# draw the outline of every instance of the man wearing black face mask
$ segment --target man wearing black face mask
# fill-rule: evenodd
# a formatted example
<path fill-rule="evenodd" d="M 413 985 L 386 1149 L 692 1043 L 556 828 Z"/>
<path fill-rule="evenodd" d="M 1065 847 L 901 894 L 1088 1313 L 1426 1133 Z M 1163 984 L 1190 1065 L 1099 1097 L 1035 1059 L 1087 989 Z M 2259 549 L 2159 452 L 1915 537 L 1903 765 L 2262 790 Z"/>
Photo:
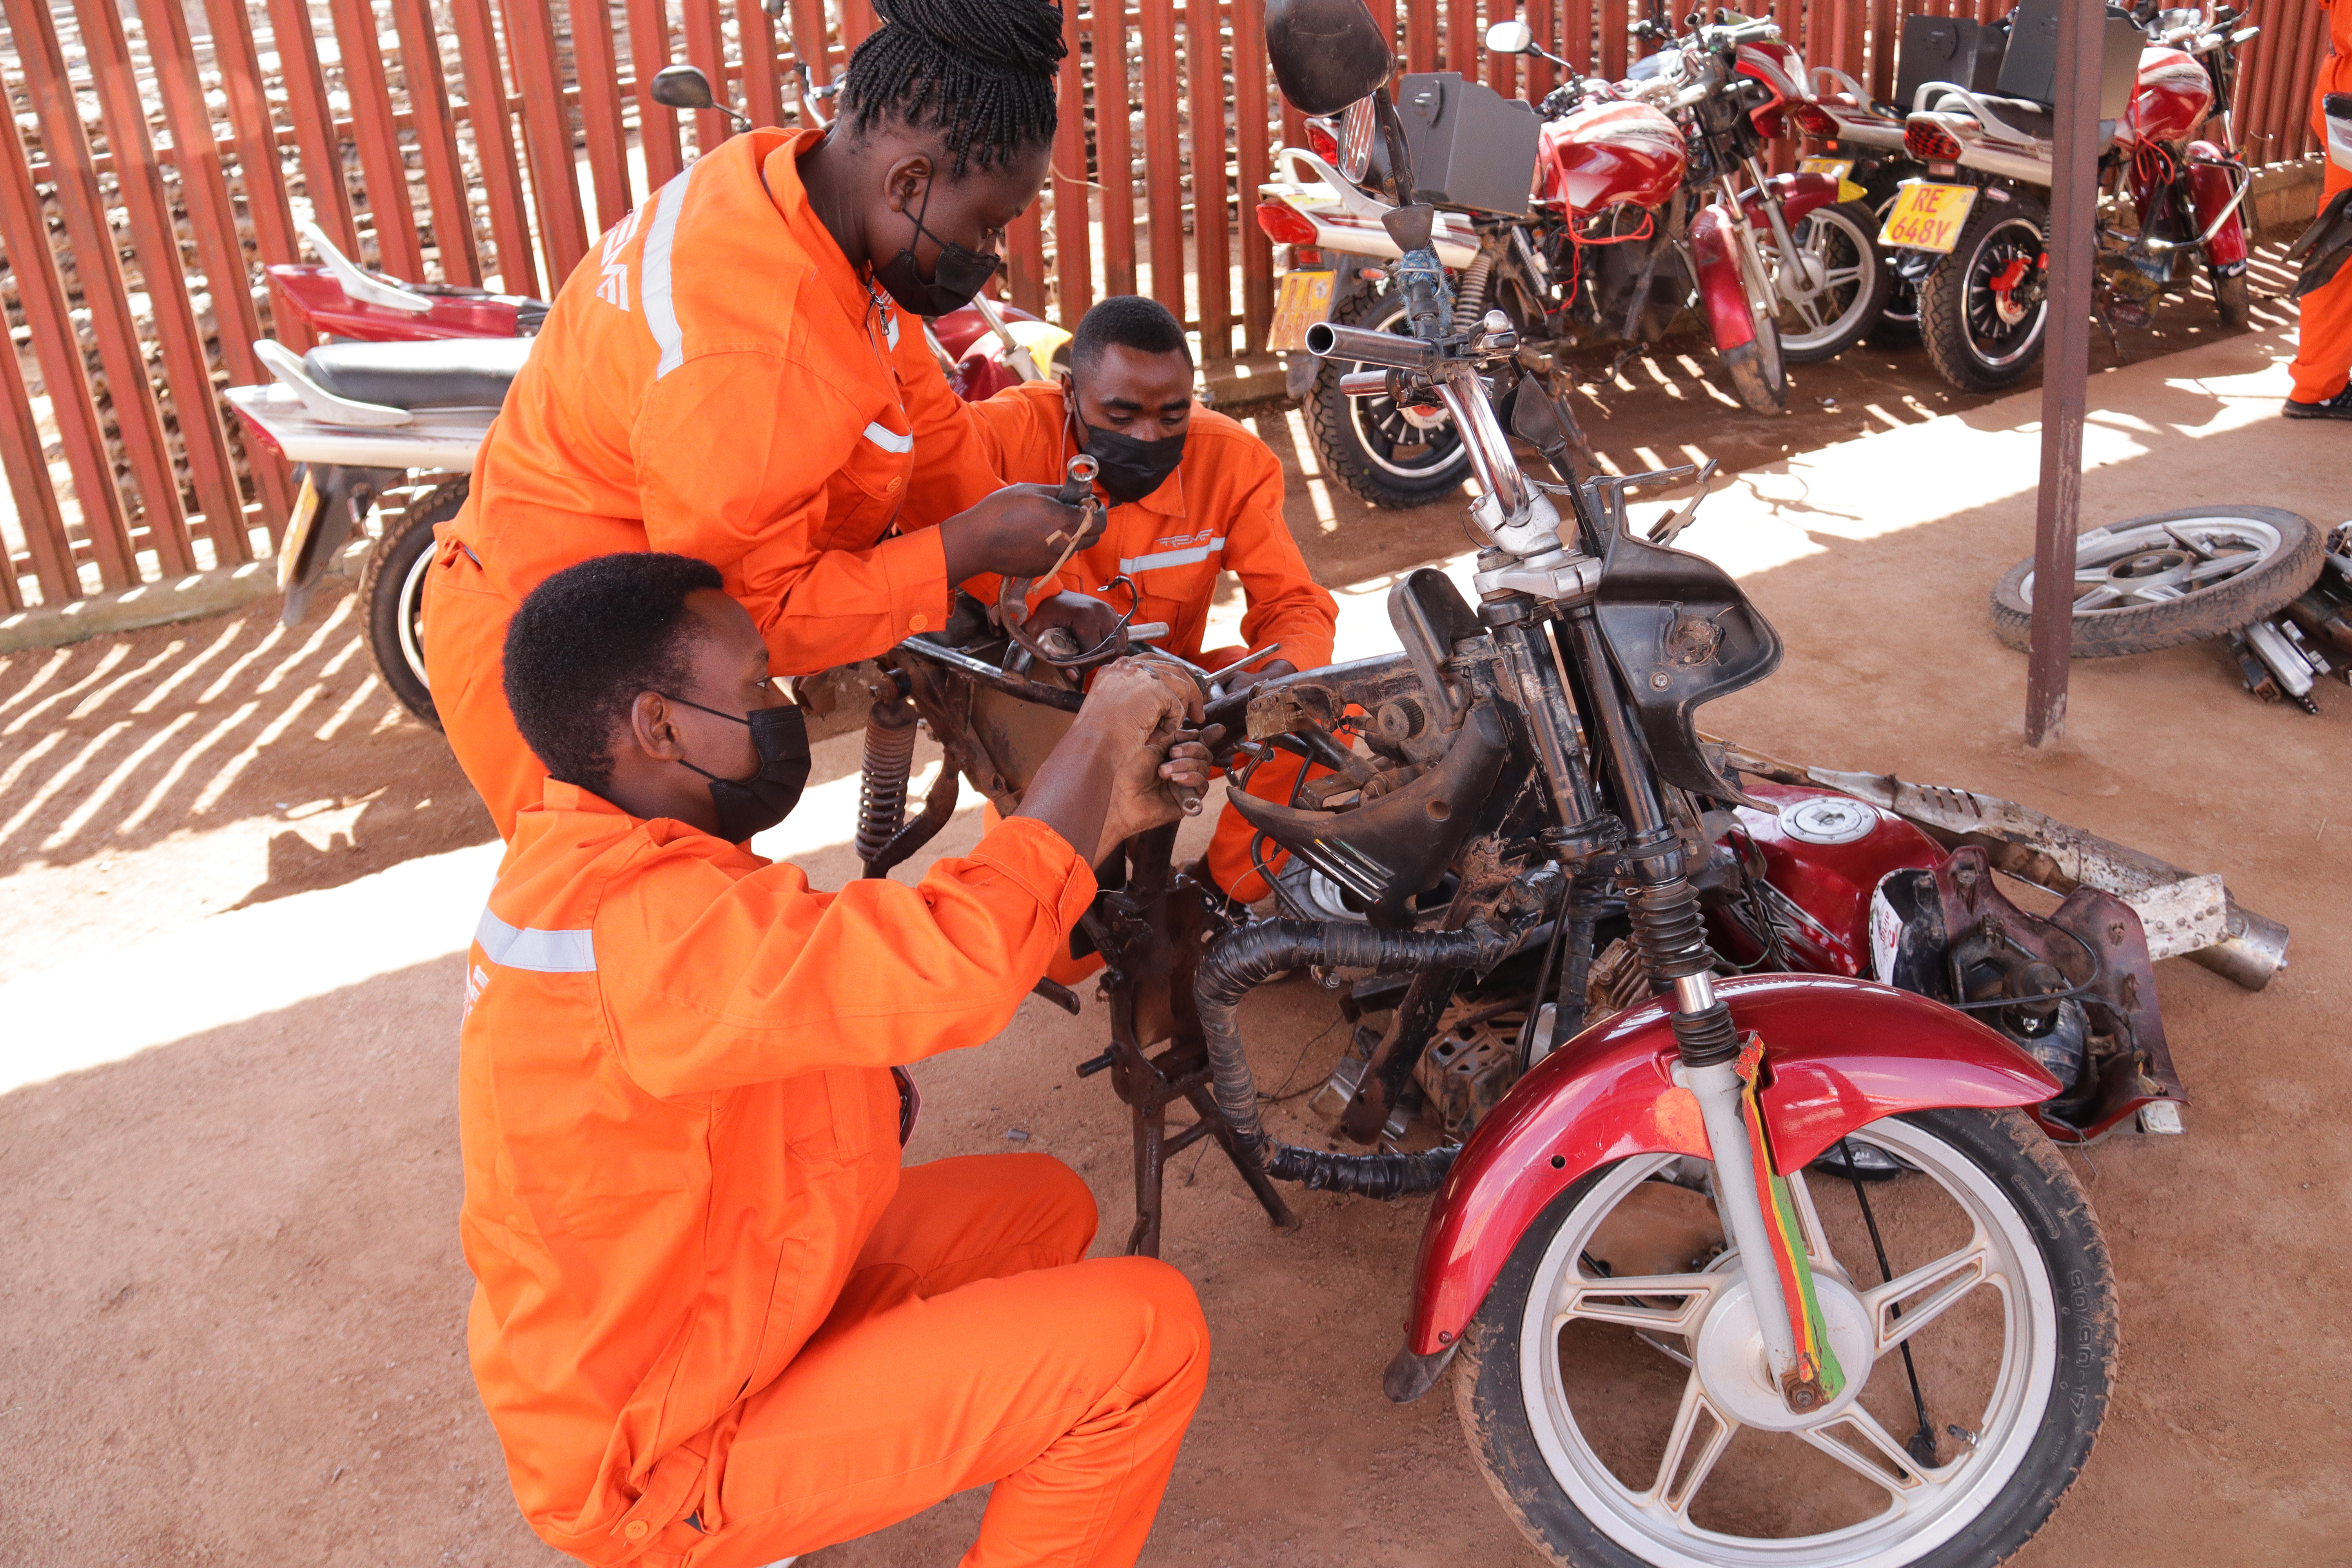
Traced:
<path fill-rule="evenodd" d="M 1123 574 L 1139 589 L 1138 622 L 1168 622 L 1166 649 L 1206 668 L 1219 669 L 1249 650 L 1279 640 L 1280 655 L 1228 679 L 1229 688 L 1330 662 L 1336 618 L 1335 601 L 1313 581 L 1284 519 L 1282 468 L 1270 449 L 1240 423 L 1194 404 L 1192 359 L 1180 322 L 1154 300 L 1125 295 L 1104 300 L 1085 314 L 1074 334 L 1063 379 L 1009 388 L 974 409 L 993 442 L 998 472 L 1009 481 L 1051 482 L 1062 474 L 1070 457 L 1083 450 L 1100 464 L 1097 486 L 1110 512 L 1100 538 L 1068 560 L 1057 582 L 1038 582 L 1039 594 L 1059 590 L 1125 602 L 1104 586 Z M 1207 855 L 1209 873 L 1227 894 L 1252 902 L 1268 891 L 1253 867 L 1247 825 L 1228 810 Z M 1215 587 L 1226 571 L 1239 576 L 1246 602 L 1238 645 L 1203 649 Z M 1250 788 L 1267 797 L 1287 800 L 1299 770 L 1287 758 L 1259 767 Z M 1113 617 L 1107 603 L 1096 623 L 1076 627 L 1085 642 L 1096 641 Z M 971 586 L 992 596 L 992 578 Z"/>
<path fill-rule="evenodd" d="M 762 639 L 715 567 L 677 554 L 627 552 L 554 574 L 519 606 L 503 648 L 503 683 L 517 725 L 551 775 L 518 824 L 468 955 L 460 1074 L 464 1253 L 477 1280 L 467 1352 L 524 1512 L 549 1544 L 593 1564 L 772 1562 L 881 1528 L 959 1490 L 995 1487 L 973 1559 L 1124 1568 L 1140 1547 L 1207 1372 L 1207 1331 L 1184 1277 L 1154 1258 L 1086 1258 L 1096 1213 L 1083 1181 L 1047 1155 L 1005 1153 L 900 1165 L 912 1108 L 892 1069 L 991 1037 L 1006 1022 L 1097 890 L 1087 867 L 1125 837 L 1178 816 L 1171 785 L 1207 781 L 1206 749 L 1175 735 L 1199 714 L 1197 692 L 1172 667 L 1129 659 L 1104 672 L 1011 818 L 913 886 L 875 878 L 828 894 L 734 842 L 790 810 L 808 767 L 797 715 L 771 687 Z"/>

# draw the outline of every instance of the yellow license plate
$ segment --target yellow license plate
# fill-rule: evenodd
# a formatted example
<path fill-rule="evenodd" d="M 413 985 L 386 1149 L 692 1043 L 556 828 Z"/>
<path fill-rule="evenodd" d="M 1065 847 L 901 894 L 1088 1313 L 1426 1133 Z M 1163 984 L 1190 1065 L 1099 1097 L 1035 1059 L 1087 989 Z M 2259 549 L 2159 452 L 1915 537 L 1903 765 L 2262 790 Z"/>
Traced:
<path fill-rule="evenodd" d="M 1303 348 L 1304 334 L 1309 326 L 1328 317 L 1335 274 L 1333 270 L 1291 271 L 1282 278 L 1267 346 L 1274 350 L 1297 350 Z"/>
<path fill-rule="evenodd" d="M 1948 254 L 1954 248 L 1978 194 L 1974 186 L 1937 184 L 1922 182 L 1906 182 L 1900 187 L 1882 229 L 1879 243 L 1896 247 Z"/>
<path fill-rule="evenodd" d="M 1854 165 L 1853 160 L 1828 157 L 1808 157 L 1800 161 L 1799 171 L 1802 173 L 1828 174 L 1838 182 L 1838 200 L 1841 204 L 1862 199 L 1866 194 L 1864 188 L 1849 178 Z"/>

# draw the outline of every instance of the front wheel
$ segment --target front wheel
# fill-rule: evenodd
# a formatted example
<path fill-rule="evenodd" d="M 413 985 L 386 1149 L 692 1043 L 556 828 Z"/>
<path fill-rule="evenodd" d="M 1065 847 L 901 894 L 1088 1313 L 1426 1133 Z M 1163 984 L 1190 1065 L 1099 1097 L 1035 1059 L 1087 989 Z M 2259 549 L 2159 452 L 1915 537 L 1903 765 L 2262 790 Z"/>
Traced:
<path fill-rule="evenodd" d="M 1720 356 L 1734 392 L 1741 404 L 1752 412 L 1770 416 L 1785 413 L 1788 385 L 1777 324 L 1769 319 L 1756 322 L 1757 335 L 1749 342 L 1721 352 Z"/>
<path fill-rule="evenodd" d="M 2233 331 L 2244 330 L 2252 325 L 2252 314 L 2250 286 L 2246 273 L 2242 270 L 2227 277 L 2215 273 L 2210 279 L 2217 309 L 2222 326 Z"/>
<path fill-rule="evenodd" d="M 1469 473 L 1468 454 L 1448 413 L 1405 408 L 1387 396 L 1351 398 L 1339 392 L 1339 379 L 1348 373 L 1372 367 L 1334 359 L 1320 362 L 1305 402 L 1310 436 L 1326 469 L 1354 494 L 1374 506 L 1402 510 L 1435 501 L 1458 489 Z M 1402 293 L 1363 293 L 1349 300 L 1332 318 L 1338 324 L 1410 336 L 1407 300 Z"/>
<path fill-rule="evenodd" d="M 1919 289 L 1920 331 L 1933 364 L 1948 382 L 1965 392 L 1993 392 L 2011 386 L 2029 374 L 2042 354 L 2048 308 L 2046 283 L 2047 215 L 2038 204 L 2011 193 L 1988 191 L 1981 196 L 1951 252 L 1929 272 Z"/>
<path fill-rule="evenodd" d="M 1844 351 L 1870 332 L 1885 309 L 1893 279 L 1874 241 L 1879 225 L 1865 204 L 1858 202 L 1818 208 L 1791 226 L 1796 256 L 1780 258 L 1769 232 L 1759 234 L 1779 300 L 1781 354 L 1788 363 L 1800 364 L 1822 362 Z"/>
<path fill-rule="evenodd" d="M 422 606 L 425 582 L 435 557 L 434 526 L 457 515 L 469 492 L 470 476 L 464 476 L 415 494 L 400 515 L 385 519 L 382 532 L 368 555 L 357 592 L 366 620 L 369 648 L 379 673 L 394 696 L 415 716 L 437 729 L 441 726 L 430 692 L 422 640 Z"/>
<path fill-rule="evenodd" d="M 2025 1113 L 1927 1110 L 1871 1123 L 1848 1141 L 1890 1158 L 1900 1174 L 1864 1185 L 1802 1171 L 1788 1178 L 1830 1343 L 1846 1374 L 1846 1387 L 1815 1414 L 1793 1415 L 1769 1381 L 1744 1260 L 1725 1247 L 1700 1161 L 1638 1155 L 1588 1174 L 1553 1202 L 1520 1241 L 1465 1338 L 1455 1394 L 1471 1448 L 1505 1509 L 1553 1563 L 1589 1568 L 1964 1568 L 2005 1560 L 2042 1526 L 2085 1463 L 2105 1413 L 2118 1341 L 2115 1285 L 2104 1240 L 2074 1174 Z"/>

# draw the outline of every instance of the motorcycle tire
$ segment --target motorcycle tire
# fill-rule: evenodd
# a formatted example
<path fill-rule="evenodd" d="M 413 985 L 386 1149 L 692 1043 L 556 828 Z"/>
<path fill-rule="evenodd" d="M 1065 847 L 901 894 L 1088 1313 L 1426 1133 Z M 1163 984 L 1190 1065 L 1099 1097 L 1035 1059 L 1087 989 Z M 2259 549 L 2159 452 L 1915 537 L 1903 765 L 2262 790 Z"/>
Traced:
<path fill-rule="evenodd" d="M 2234 331 L 2245 330 L 2252 325 L 2251 290 L 2247 274 L 2242 270 L 2233 275 L 2226 276 L 2214 275 L 2210 279 L 2221 323 L 2226 328 Z"/>
<path fill-rule="evenodd" d="M 1785 312 L 1794 309 L 1785 304 L 1780 353 L 1787 363 L 1814 363 L 1834 357 L 1868 335 L 1885 312 L 1895 279 L 1874 240 L 1881 225 L 1863 201 L 1817 208 L 1796 225 L 1791 235 L 1801 249 L 1826 248 L 1838 267 L 1851 264 L 1856 272 L 1852 293 L 1835 315 L 1812 331 L 1798 332 L 1788 330 Z"/>
<path fill-rule="evenodd" d="M 1919 342 L 1918 284 L 1896 270 L 1895 253 L 1880 247 L 1880 258 L 1888 279 L 1887 297 L 1879 316 L 1864 336 L 1864 342 L 1876 349 L 1907 348 Z M 1869 183 L 1864 202 L 1872 214 L 1874 237 L 1884 229 L 1885 218 L 1896 197 L 1901 179 L 1924 173 L 1920 165 L 1906 164 L 1883 172 Z"/>
<path fill-rule="evenodd" d="M 2127 567 L 2109 579 L 2128 584 L 2131 565 L 2154 570 L 2188 565 L 2187 555 L 2161 526 L 2198 521 L 2237 526 L 2238 542 L 2252 559 L 2244 568 L 2222 581 L 2151 602 L 2077 610 L 2072 618 L 2072 658 L 2091 659 L 2143 654 L 2227 635 L 2284 608 L 2316 582 L 2326 562 L 2322 531 L 2312 521 L 2279 509 L 2233 504 L 2185 509 L 2128 519 L 2085 538 L 2113 542 L 2077 555 L 2093 567 L 2111 560 Z M 2029 556 L 2004 574 L 1990 595 L 1994 630 L 2003 644 L 2021 651 L 2030 648 L 2034 559 Z"/>
<path fill-rule="evenodd" d="M 1864 1563 L 1899 1568 L 1975 1568 L 2006 1560 L 2042 1527 L 2082 1470 L 2104 1420 L 2119 1341 L 2115 1277 L 2095 1215 L 2065 1161 L 2023 1111 L 1935 1110 L 1890 1118 L 1851 1135 L 1910 1167 L 1875 1192 L 1882 1222 L 1942 1193 L 1988 1223 L 1978 1283 L 1956 1294 L 1972 1305 L 1945 1320 L 1937 1290 L 1970 1266 L 1931 1277 L 1901 1298 L 1916 1313 L 1938 1306 L 1921 1330 L 1927 1406 L 1942 1412 L 1932 1430 L 1937 1481 L 1961 1489 L 1937 1500 L 1921 1486 L 1924 1459 L 1860 1403 L 1834 1402 L 1807 1436 L 1722 1418 L 1722 1397 L 1695 1366 L 1686 1378 L 1665 1362 L 1677 1329 L 1634 1330 L 1613 1301 L 1596 1298 L 1588 1320 L 1618 1310 L 1615 1321 L 1575 1321 L 1555 1311 L 1565 1279 L 1607 1275 L 1589 1263 L 1600 1224 L 1669 1156 L 1638 1156 L 1587 1174 L 1551 1203 L 1518 1243 L 1462 1341 L 1454 1393 L 1470 1448 L 1506 1511 L 1550 1562 L 1576 1568 L 1686 1568 L 1769 1559 L 1822 1568 Z M 1794 1536 L 1792 1510 L 1832 1506 L 1860 1490 L 1836 1473 L 1816 1494 L 1787 1495 L 1787 1469 L 1758 1453 L 1790 1442 L 1811 1447 L 1790 1457 L 1806 1465 L 1835 1445 L 1846 1468 L 1895 1495 L 1885 1510 L 1853 1528 Z M 1979 1415 L 1966 1393 L 1957 1412 L 1937 1352 L 1995 1340 L 2003 1380 Z M 1683 1444 L 1664 1480 L 1649 1481 L 1674 1446 L 1672 1426 L 1651 1469 L 1629 1457 L 1643 1407 L 1671 1400 L 1681 1380 Z M 1703 1525 L 1691 1521 L 1727 1449 L 1764 1500 L 1707 1507 Z M 1878 1351 L 1876 1404 L 1906 1428 L 1911 1404 L 1897 1351 Z M 1569 1377 L 1622 1385 L 1636 1397 L 1594 1403 L 1591 1438 L 1569 1411 Z M 1881 1279 L 1868 1244 L 1848 1222 L 1840 1251 L 1854 1252 L 1847 1292 Z M 1712 1369 L 1737 1364 L 1738 1338 L 1708 1346 L 1706 1319 L 1682 1342 Z M 1985 1333 L 1978 1289 L 1995 1270 L 2008 1270 L 1997 1333 Z M 1808 1187 L 1822 1202 L 1847 1186 L 1815 1175 Z M 1917 1271 L 1891 1237 L 1899 1279 Z M 1661 1490 L 1666 1520 L 1639 1500 Z M 1559 1342 L 1591 1329 L 1572 1357 Z M 1727 1545 L 1713 1531 L 1750 1525 Z M 1869 1442 L 1865 1450 L 1831 1435 L 1843 1430 Z M 1712 1420 L 1702 1440 L 1692 1401 Z M 1720 1257 L 1693 1278 L 1726 1272 Z M 2011 1300 L 2026 1332 L 2009 1331 Z M 1643 1308 L 1673 1295 L 1626 1298 Z"/>
<path fill-rule="evenodd" d="M 2020 258 L 2035 267 L 2048 247 L 2049 220 L 2041 204 L 2013 194 L 2008 202 L 1979 199 L 1952 250 L 1929 274 L 1919 289 L 1921 335 L 1934 366 L 1955 388 L 1972 393 L 1993 393 L 2017 384 L 2034 368 L 2043 350 L 2048 312 L 2046 297 L 2029 308 L 2015 323 L 2003 320 L 1990 281 Z"/>
<path fill-rule="evenodd" d="M 1758 336 L 1750 342 L 1721 352 L 1720 358 L 1736 396 L 1751 412 L 1768 416 L 1785 414 L 1788 384 L 1785 366 L 1778 346 L 1778 328 L 1773 321 L 1758 322 Z"/>
<path fill-rule="evenodd" d="M 1388 397 L 1349 398 L 1339 391 L 1340 376 L 1360 367 L 1354 362 L 1321 361 L 1304 401 L 1310 437 L 1328 473 L 1363 501 L 1388 510 L 1424 506 L 1458 491 L 1470 471 L 1468 454 L 1448 416 L 1430 424 L 1423 416 L 1409 415 Z M 1349 298 L 1331 317 L 1334 323 L 1382 331 L 1403 332 L 1408 305 L 1401 293 L 1365 291 Z"/>
<path fill-rule="evenodd" d="M 366 624 L 369 650 L 381 678 L 397 700 L 415 717 L 437 730 L 441 727 L 425 673 L 421 628 L 423 587 L 434 556 L 434 526 L 457 515 L 470 490 L 470 476 L 460 476 L 416 495 L 398 516 L 387 520 L 366 560 L 357 591 Z"/>

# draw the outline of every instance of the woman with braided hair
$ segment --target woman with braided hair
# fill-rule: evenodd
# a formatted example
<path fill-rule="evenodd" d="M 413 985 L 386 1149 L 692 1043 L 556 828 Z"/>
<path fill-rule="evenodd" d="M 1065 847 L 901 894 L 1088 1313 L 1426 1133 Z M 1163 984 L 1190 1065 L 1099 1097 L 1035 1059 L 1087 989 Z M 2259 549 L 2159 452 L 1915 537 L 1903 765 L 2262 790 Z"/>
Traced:
<path fill-rule="evenodd" d="M 443 528 L 424 604 L 425 655 L 436 706 L 457 758 L 509 838 L 518 813 L 538 804 L 545 774 L 506 711 L 499 653 L 511 611 L 536 584 L 567 565 L 615 551 L 656 549 L 709 561 L 754 619 L 779 675 L 800 675 L 872 656 L 947 619 L 954 586 L 982 572 L 1033 576 L 1053 566 L 1079 515 L 1041 485 L 1002 485 L 912 319 L 961 307 L 994 273 L 1005 232 L 1035 196 L 1049 165 L 1063 40 L 1061 11 L 1051 0 L 877 0 L 884 23 L 852 56 L 837 123 L 827 132 L 760 130 L 730 139 L 611 227 L 563 286 L 480 454 L 467 506 Z M 1076 596 L 1041 607 L 1046 624 L 1087 624 L 1095 607 Z"/>

